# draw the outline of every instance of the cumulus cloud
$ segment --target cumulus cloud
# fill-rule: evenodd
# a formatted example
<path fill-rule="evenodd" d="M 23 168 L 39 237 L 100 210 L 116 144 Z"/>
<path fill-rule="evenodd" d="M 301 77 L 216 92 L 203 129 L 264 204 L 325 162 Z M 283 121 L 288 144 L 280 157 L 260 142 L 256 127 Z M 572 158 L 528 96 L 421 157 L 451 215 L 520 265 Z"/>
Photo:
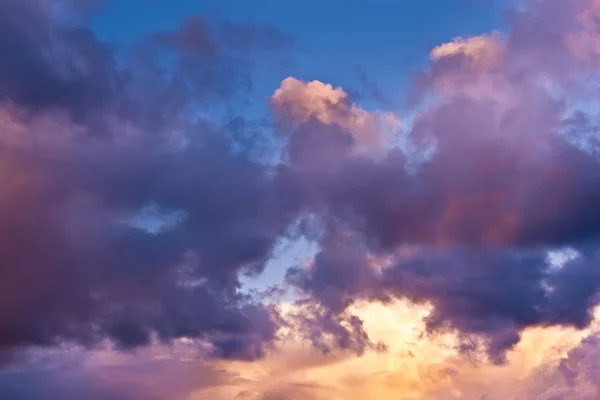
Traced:
<path fill-rule="evenodd" d="M 333 86 L 319 81 L 305 82 L 289 77 L 281 82 L 281 86 L 274 93 L 271 99 L 271 104 L 278 118 L 292 123 L 292 127 L 296 128 L 314 120 L 321 124 L 335 126 L 350 136 L 356 149 L 366 152 L 375 153 L 380 153 L 390 146 L 395 135 L 399 134 L 401 123 L 397 116 L 391 113 L 369 112 L 361 108 L 352 102 L 348 95 L 342 88 Z"/>
<path fill-rule="evenodd" d="M 220 127 L 206 121 L 188 118 L 189 104 L 233 96 L 237 79 L 247 80 L 250 65 L 234 62 L 256 48 L 267 50 L 286 48 L 287 38 L 276 31 L 191 19 L 180 28 L 143 38 L 139 51 L 146 61 L 143 69 L 135 59 L 118 66 L 111 48 L 97 39 L 92 32 L 58 16 L 51 3 L 10 1 L 1 4 L 2 26 L 0 40 L 6 51 L 0 72 L 1 126 L 0 172 L 4 186 L 0 198 L 0 263 L 3 267 L 0 288 L 0 348 L 7 353 L 32 346 L 55 346 L 66 342 L 95 347 L 108 339 L 118 348 L 129 349 L 148 344 L 155 338 L 166 342 L 179 337 L 193 337 L 213 344 L 215 356 L 248 359 L 262 356 L 277 335 L 276 311 L 239 292 L 239 275 L 260 272 L 278 238 L 283 235 L 288 220 L 287 211 L 281 208 L 267 168 L 252 161 L 247 155 L 234 155 Z M 134 222 L 147 207 L 155 208 L 159 220 L 174 214 L 180 217 L 156 231 Z M 163 68 L 159 58 L 152 58 L 155 51 L 181 61 Z M 240 35 L 240 31 L 256 34 L 243 44 L 231 39 Z"/>
<path fill-rule="evenodd" d="M 230 132 L 252 125 L 239 115 L 222 124 L 200 117 L 203 111 L 222 107 L 250 91 L 254 55 L 284 52 L 293 42 L 274 28 L 197 18 L 185 19 L 179 27 L 146 35 L 120 57 L 88 29 L 78 7 L 70 9 L 68 18 L 48 2 L 7 0 L 0 9 L 0 50 L 7 55 L 0 67 L 0 353 L 5 368 L 0 374 L 0 395 L 35 399 L 43 390 L 93 398 L 190 397 L 221 399 L 367 398 L 367 393 L 425 399 L 597 398 L 593 361 L 598 347 L 594 310 L 599 302 L 600 169 L 596 146 L 598 117 L 584 105 L 597 88 L 596 1 L 533 0 L 507 14 L 507 32 L 457 39 L 433 48 L 428 65 L 414 80 L 416 111 L 410 128 L 402 128 L 398 114 L 360 108 L 343 89 L 321 82 L 285 78 L 269 99 L 272 122 L 255 144 L 250 134 L 241 141 Z M 130 372 L 154 363 L 143 355 L 161 348 L 161 358 L 181 342 L 202 350 L 193 366 L 211 379 L 160 392 L 135 379 L 115 388 L 114 368 L 87 361 L 71 387 L 64 369 L 14 371 L 24 354 L 74 346 L 87 356 L 131 358 L 119 365 Z M 242 289 L 242 276 L 260 276 L 280 241 L 301 236 L 315 243 L 316 255 L 307 263 L 288 267 L 285 282 L 297 295 L 292 306 L 267 301 Z M 568 349 L 535 349 L 533 334 L 554 338 L 557 332 L 569 332 Z M 376 314 L 404 316 L 391 333 L 381 334 Z M 254 146 L 283 157 L 268 164 L 253 156 Z M 549 351 L 544 361 L 533 356 L 536 351 Z M 174 360 L 164 370 L 182 367 Z M 526 365 L 526 378 L 515 371 Z M 497 365 L 480 364 L 482 356 Z M 382 360 L 393 365 L 381 372 Z M 410 328 L 410 338 L 397 335 Z"/>
<path fill-rule="evenodd" d="M 547 1 L 515 11 L 505 38 L 495 35 L 459 40 L 437 47 L 432 53 L 432 66 L 416 89 L 438 96 L 418 113 L 408 135 L 416 147 L 433 145 L 434 151 L 416 172 L 407 169 L 408 156 L 399 149 L 389 151 L 383 160 L 372 160 L 358 155 L 340 157 L 346 147 L 343 126 L 334 131 L 326 122 L 297 127 L 290 143 L 290 153 L 303 155 L 292 161 L 299 196 L 305 195 L 307 208 L 322 218 L 325 233 L 313 268 L 291 268 L 287 280 L 327 309 L 343 314 L 357 298 L 384 301 L 394 297 L 435 306 L 426 323 L 430 332 L 459 331 L 465 340 L 458 346 L 466 352 L 483 347 L 494 361 L 503 362 L 506 351 L 519 342 L 521 332 L 528 327 L 560 325 L 584 328 L 591 320 L 590 309 L 597 303 L 597 253 L 598 221 L 594 205 L 598 202 L 598 162 L 594 154 L 582 146 L 574 146 L 563 130 L 569 109 L 567 96 L 577 96 L 578 78 L 588 66 L 574 61 L 563 41 L 552 44 L 547 37 L 565 37 L 579 28 L 578 7 L 568 7 L 562 2 Z M 555 270 L 547 264 L 547 251 L 570 245 L 583 255 Z M 382 271 L 374 271 L 368 260 L 374 257 L 391 259 Z M 338 137 L 324 150 L 316 145 L 318 136 Z M 398 248 L 413 247 L 412 256 L 393 261 Z M 330 168 L 315 174 L 312 167 L 325 157 Z M 440 90 L 440 82 L 452 82 L 453 90 Z M 547 80 L 565 90 L 548 91 Z M 544 47 L 545 51 L 524 52 L 524 47 Z M 543 15 L 546 35 L 539 31 Z M 533 29 L 537 35 L 522 36 Z"/>

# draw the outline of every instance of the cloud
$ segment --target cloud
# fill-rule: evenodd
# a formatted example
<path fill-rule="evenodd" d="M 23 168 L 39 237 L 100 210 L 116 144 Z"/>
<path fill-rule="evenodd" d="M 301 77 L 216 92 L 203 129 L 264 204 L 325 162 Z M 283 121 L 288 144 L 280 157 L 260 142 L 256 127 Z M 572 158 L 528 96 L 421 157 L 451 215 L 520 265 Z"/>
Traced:
<path fill-rule="evenodd" d="M 525 332 L 522 340 L 508 355 L 509 362 L 500 366 L 487 364 L 478 359 L 461 356 L 453 346 L 460 338 L 452 334 L 433 336 L 423 335 L 424 327 L 423 317 L 431 313 L 431 307 L 423 307 L 402 301 L 383 305 L 361 303 L 352 309 L 365 323 L 365 330 L 376 340 L 382 340 L 393 344 L 387 352 L 368 352 L 359 358 L 351 352 L 336 351 L 326 354 L 305 346 L 298 336 L 289 337 L 282 345 L 281 351 L 254 362 L 223 360 L 207 360 L 207 348 L 189 340 L 178 340 L 167 346 L 157 344 L 129 353 L 97 350 L 90 352 L 77 348 L 31 351 L 10 369 L 0 372 L 0 393 L 23 399 L 35 398 L 44 392 L 69 399 L 84 396 L 94 399 L 182 399 L 191 400 L 209 398 L 216 400 L 243 399 L 253 400 L 276 399 L 331 399 L 358 400 L 372 395 L 384 400 L 397 399 L 400 392 L 403 400 L 432 399 L 472 400 L 484 398 L 493 400 L 526 398 L 545 399 L 558 398 L 568 400 L 594 398 L 597 389 L 595 373 L 597 346 L 597 320 L 585 332 L 568 329 L 532 329 Z M 294 305 L 286 305 L 286 312 L 293 311 Z"/>
<path fill-rule="evenodd" d="M 479 68 L 484 68 L 493 66 L 502 55 L 503 49 L 503 44 L 499 32 L 492 35 L 484 35 L 465 38 L 455 38 L 453 41 L 444 43 L 431 49 L 430 58 L 433 62 L 445 59 L 463 57 L 466 62 L 470 62 L 472 67 Z"/>
<path fill-rule="evenodd" d="M 420 399 L 469 400 L 488 399 L 492 400 L 528 398 L 539 399 L 590 399 L 597 395 L 594 372 L 596 364 L 594 357 L 598 349 L 595 330 L 596 322 L 589 331 L 581 332 L 569 329 L 532 329 L 525 332 L 522 341 L 508 354 L 509 362 L 504 365 L 489 365 L 477 359 L 461 356 L 454 348 L 454 343 L 460 339 L 452 334 L 436 336 L 423 336 L 423 323 L 421 318 L 429 312 L 428 307 L 419 307 L 406 302 L 395 302 L 386 306 L 360 304 L 353 309 L 365 322 L 365 328 L 375 339 L 394 343 L 386 353 L 371 352 L 359 358 L 346 354 L 333 354 L 325 356 L 305 348 L 286 347 L 286 351 L 251 365 L 229 364 L 224 367 L 239 377 L 236 381 L 197 391 L 197 398 L 203 398 L 209 395 L 213 398 L 272 399 L 330 399 L 359 400 L 373 395 L 382 400 L 393 399 L 414 400 Z"/>
<path fill-rule="evenodd" d="M 380 153 L 391 144 L 394 134 L 398 133 L 401 127 L 401 123 L 397 116 L 391 113 L 373 113 L 364 110 L 352 103 L 347 93 L 340 87 L 335 88 L 331 85 L 318 81 L 304 82 L 289 76 L 281 82 L 281 86 L 274 93 L 271 99 L 271 104 L 277 117 L 281 120 L 289 121 L 296 129 L 314 120 L 321 124 L 334 126 L 349 135 L 358 150 L 375 154 Z"/>
<path fill-rule="evenodd" d="M 89 29 L 76 25 L 57 25 L 49 2 L 41 0 L 26 2 L 9 0 L 2 3 L 0 11 L 1 16 L 0 49 L 5 56 L 0 71 L 0 101 L 10 101 L 35 111 L 52 107 L 61 107 L 80 117 L 90 108 L 101 107 L 111 100 L 122 90 L 126 77 L 116 67 L 112 50 L 104 44 L 98 41 Z"/>
<path fill-rule="evenodd" d="M 206 98 L 226 100 L 235 96 L 236 78 L 246 79 L 251 67 L 230 61 L 230 57 L 280 49 L 288 43 L 277 38 L 277 31 L 225 23 L 201 31 L 202 19 L 192 19 L 164 37 L 181 39 L 164 43 L 151 35 L 131 51 L 145 54 L 145 66 L 126 60 L 118 67 L 109 45 L 98 40 L 90 30 L 68 26 L 49 3 L 3 2 L 1 46 L 14 46 L 0 68 L 0 174 L 4 183 L 0 201 L 0 262 L 3 266 L 0 287 L 0 349 L 10 352 L 34 346 L 53 347 L 67 342 L 93 347 L 110 340 L 117 348 L 128 349 L 150 344 L 154 338 L 165 342 L 182 337 L 198 338 L 212 344 L 215 357 L 250 359 L 263 356 L 277 336 L 277 311 L 240 292 L 239 275 L 259 273 L 289 221 L 288 212 L 279 202 L 267 167 L 253 162 L 247 154 L 234 154 L 221 128 L 208 121 L 188 118 L 188 106 Z M 181 217 L 163 229 L 153 230 L 135 223 L 136 216 L 151 206 L 160 217 L 175 214 Z M 149 49 L 169 54 L 181 62 L 167 71 Z M 244 44 L 232 40 L 242 32 L 256 34 Z M 194 70 L 196 64 L 205 65 L 202 71 Z"/>
<path fill-rule="evenodd" d="M 416 110 L 410 127 L 402 127 L 397 114 L 360 108 L 343 89 L 321 82 L 285 78 L 269 99 L 272 120 L 254 136 L 245 134 L 253 122 L 236 115 L 223 124 L 200 116 L 215 110 L 230 115 L 230 103 L 249 94 L 256 55 L 281 53 L 294 41 L 274 28 L 195 17 L 183 20 L 179 27 L 148 34 L 121 54 L 86 28 L 86 10 L 62 11 L 41 0 L 27 4 L 10 0 L 0 5 L 0 46 L 8 56 L 0 68 L 0 280 L 0 395 L 35 399 L 42 391 L 91 398 L 142 398 L 287 399 L 320 398 L 361 399 L 376 393 L 379 398 L 434 399 L 597 398 L 593 359 L 597 351 L 598 261 L 600 174 L 596 147 L 597 116 L 585 106 L 597 85 L 595 35 L 596 1 L 533 1 L 507 14 L 507 32 L 456 39 L 432 49 L 428 66 L 414 79 Z M 303 237 L 319 250 L 310 262 L 288 267 L 285 285 L 296 293 L 292 306 L 243 291 L 242 276 L 260 277 L 279 242 Z M 15 369 L 31 351 L 54 352 L 62 367 L 48 370 L 30 366 Z M 539 347 L 538 338 L 553 339 L 563 333 L 569 338 L 565 348 Z M 79 371 L 69 372 L 60 359 L 71 352 L 77 347 Z M 182 376 L 161 390 L 149 376 Z M 278 161 L 265 163 L 253 151 L 283 155 Z M 190 345 L 174 358 L 180 344 Z M 207 380 L 193 383 L 197 372 Z"/>
<path fill-rule="evenodd" d="M 21 353 L 11 367 L 0 370 L 0 396 L 22 400 L 37 399 L 41 397 L 52 399 L 77 399 L 83 397 L 95 400 L 113 399 L 124 400 L 135 399 L 152 400 L 175 399 L 186 399 L 197 387 L 223 384 L 233 378 L 225 372 L 213 369 L 207 362 L 207 348 L 191 340 L 175 340 L 166 347 L 157 343 L 131 353 L 98 349 L 91 351 L 75 346 L 60 347 L 53 349 L 32 349 Z"/>
<path fill-rule="evenodd" d="M 423 161 L 415 171 L 408 168 L 410 155 L 400 148 L 390 150 L 382 160 L 372 160 L 357 154 L 347 155 L 342 126 L 335 129 L 320 117 L 294 131 L 290 145 L 290 178 L 298 188 L 298 197 L 305 196 L 306 210 L 322 218 L 320 249 L 311 268 L 291 268 L 287 280 L 306 295 L 306 301 L 313 301 L 348 320 L 347 307 L 359 300 L 387 301 L 392 297 L 434 306 L 427 325 L 429 332 L 459 331 L 464 337 L 460 346 L 465 352 L 484 347 L 493 361 L 503 362 L 506 351 L 516 345 L 526 327 L 563 325 L 584 328 L 591 322 L 590 309 L 597 304 L 598 277 L 595 271 L 597 260 L 598 219 L 594 204 L 598 202 L 600 178 L 595 154 L 585 147 L 574 145 L 563 129 L 571 100 L 567 96 L 578 95 L 578 75 L 587 70 L 587 64 L 574 61 L 563 42 L 551 42 L 547 37 L 564 37 L 580 27 L 579 8 L 548 0 L 543 7 L 534 2 L 514 15 L 505 38 L 495 35 L 456 40 L 432 51 L 432 64 L 417 87 L 425 100 L 428 93 L 436 95 L 432 101 L 425 102 L 406 135 L 416 149 L 421 149 Z M 546 261 L 548 251 L 570 245 L 583 256 L 565 263 L 559 270 L 551 268 Z M 316 102 L 317 115 L 327 115 L 338 103 Z M 373 270 L 369 259 L 388 259 L 382 271 Z M 412 256 L 397 258 L 398 248 L 413 248 Z M 525 47 L 536 47 L 536 43 L 546 51 L 524 52 Z M 305 101 L 289 97 L 301 109 L 306 111 Z M 548 81 L 563 89 L 549 91 Z M 356 338 L 365 336 L 361 329 L 356 329 Z M 536 34 L 522 37 L 532 29 Z"/>
<path fill-rule="evenodd" d="M 357 400 L 371 395 L 384 400 L 398 399 L 399 392 L 403 399 L 451 399 L 472 400 L 486 397 L 493 400 L 527 398 L 538 398 L 551 388 L 572 394 L 574 398 L 594 382 L 593 376 L 585 376 L 593 369 L 595 327 L 585 333 L 567 329 L 536 329 L 525 332 L 522 342 L 508 355 L 510 363 L 500 366 L 486 364 L 477 359 L 461 357 L 452 347 L 459 338 L 450 334 L 434 337 L 423 336 L 422 316 L 429 312 L 427 307 L 420 307 L 404 302 L 396 302 L 385 306 L 360 304 L 353 309 L 365 322 L 365 328 L 375 339 L 394 343 L 387 353 L 370 352 L 359 358 L 349 353 L 333 353 L 324 355 L 293 341 L 288 341 L 281 352 L 256 363 L 218 363 L 217 369 L 223 368 L 231 379 L 206 387 L 199 387 L 192 399 L 210 397 L 216 399 L 240 398 L 245 399 L 330 399 Z M 586 366 L 579 363 L 577 354 L 584 354 L 590 364 Z M 570 375 L 564 371 L 567 362 L 572 368 Z M 569 376 L 573 377 L 575 384 L 568 383 Z"/>

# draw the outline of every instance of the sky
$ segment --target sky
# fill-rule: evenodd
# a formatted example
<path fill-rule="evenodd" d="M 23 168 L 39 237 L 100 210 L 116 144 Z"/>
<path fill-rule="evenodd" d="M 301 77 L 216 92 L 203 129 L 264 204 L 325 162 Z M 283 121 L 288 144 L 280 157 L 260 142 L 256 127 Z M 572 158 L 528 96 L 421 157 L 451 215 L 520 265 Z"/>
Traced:
<path fill-rule="evenodd" d="M 365 400 L 592 400 L 600 398 L 600 211 L 600 111 L 600 2 L 596 0 L 373 0 L 241 1 L 227 0 L 0 0 L 0 375 L 0 399 L 27 400 Z"/>

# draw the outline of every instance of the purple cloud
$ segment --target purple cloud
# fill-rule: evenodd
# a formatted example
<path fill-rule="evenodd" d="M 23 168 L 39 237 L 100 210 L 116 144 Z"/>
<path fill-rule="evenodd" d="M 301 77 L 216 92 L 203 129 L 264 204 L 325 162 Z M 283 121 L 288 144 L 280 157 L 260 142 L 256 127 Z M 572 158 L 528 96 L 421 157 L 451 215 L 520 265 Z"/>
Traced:
<path fill-rule="evenodd" d="M 554 325 L 588 327 L 600 284 L 597 268 L 599 226 L 600 174 L 595 148 L 582 144 L 581 136 L 595 136 L 593 114 L 582 111 L 573 115 L 574 103 L 590 93 L 582 77 L 593 72 L 598 60 L 593 46 L 579 46 L 579 38 L 598 39 L 591 16 L 599 13 L 592 1 L 579 5 L 551 0 L 508 15 L 509 32 L 451 41 L 432 50 L 429 67 L 416 79 L 414 99 L 425 103 L 405 132 L 395 115 L 360 109 L 343 90 L 321 83 L 286 79 L 270 100 L 276 137 L 264 132 L 257 147 L 282 144 L 282 159 L 275 165 L 257 161 L 250 150 L 230 137 L 231 129 L 243 136 L 247 121 L 238 115 L 223 126 L 199 117 L 199 112 L 224 107 L 251 89 L 254 54 L 289 49 L 293 40 L 275 29 L 193 17 L 177 28 L 146 35 L 117 62 L 115 50 L 73 19 L 65 19 L 44 0 L 25 4 L 10 0 L 0 5 L 0 51 L 8 55 L 0 67 L 0 179 L 3 183 L 0 208 L 0 348 L 7 357 L 25 348 L 73 343 L 93 347 L 110 340 L 121 351 L 186 337 L 210 343 L 213 357 L 248 360 L 261 357 L 275 345 L 280 327 L 291 323 L 315 347 L 325 351 L 338 347 L 363 351 L 384 346 L 372 342 L 350 307 L 357 302 L 402 299 L 433 306 L 426 322 L 430 333 L 457 331 L 464 351 L 483 347 L 493 361 L 502 362 L 525 328 Z M 269 306 L 241 290 L 241 275 L 260 276 L 277 243 L 290 234 L 305 234 L 319 243 L 319 252 L 310 265 L 289 268 L 286 281 L 300 293 L 299 312 L 284 322 L 275 306 Z M 546 262 L 549 249 L 574 248 L 579 256 L 558 267 Z M 295 229 L 297 222 L 308 215 L 319 223 Z M 407 148 L 393 147 L 401 133 Z M 138 216 L 150 208 L 156 220 Z"/>
<path fill-rule="evenodd" d="M 287 37 L 275 30 L 251 25 L 208 23 L 197 17 L 170 32 L 145 38 L 131 53 L 141 55 L 118 66 L 112 49 L 84 28 L 70 27 L 50 3 L 7 1 L 1 5 L 0 49 L 6 56 L 0 68 L 0 111 L 2 115 L 2 141 L 0 161 L 4 187 L 0 202 L 0 260 L 2 275 L 0 286 L 0 348 L 9 351 L 30 346 L 53 346 L 69 341 L 92 347 L 109 338 L 118 348 L 129 349 L 149 344 L 153 339 L 165 341 L 182 337 L 197 338 L 214 344 L 216 356 L 249 359 L 262 356 L 277 336 L 276 311 L 240 292 L 240 274 L 259 274 L 291 217 L 287 209 L 281 206 L 268 167 L 252 161 L 247 154 L 234 154 L 220 127 L 189 116 L 190 106 L 207 101 L 225 101 L 236 96 L 240 78 L 245 81 L 251 72 L 250 58 L 254 51 L 284 50 L 289 44 Z M 176 213 L 180 219 L 163 230 L 151 231 L 135 224 L 136 215 L 151 205 L 160 214 Z M 172 67 L 161 67 L 162 56 L 171 56 L 181 61 Z M 235 39 L 242 32 L 251 36 L 243 44 Z"/>
<path fill-rule="evenodd" d="M 567 2 L 549 1 L 540 4 L 533 2 L 511 16 L 508 34 L 455 40 L 432 50 L 430 66 L 418 80 L 418 99 L 431 99 L 416 116 L 410 130 L 404 133 L 416 149 L 435 148 L 416 169 L 409 168 L 411 154 L 391 148 L 383 159 L 373 160 L 351 151 L 361 143 L 353 139 L 352 114 L 346 114 L 346 124 L 322 115 L 338 114 L 339 103 L 328 104 L 291 130 L 287 152 L 291 185 L 305 198 L 305 211 L 318 216 L 323 223 L 320 251 L 309 268 L 299 267 L 288 270 L 288 282 L 333 315 L 345 315 L 350 305 L 363 300 L 402 298 L 434 306 L 426 322 L 430 333 L 456 331 L 464 340 L 463 351 L 484 346 L 492 360 L 502 362 L 507 351 L 520 341 L 520 332 L 527 327 L 560 325 L 584 328 L 591 322 L 591 310 L 598 302 L 597 246 L 600 223 L 596 205 L 600 200 L 599 164 L 594 149 L 573 140 L 574 130 L 582 133 L 570 117 L 576 97 L 586 90 L 580 78 L 596 60 L 589 54 L 580 55 L 569 40 L 582 35 L 590 41 L 598 35 L 583 18 L 599 12 L 591 1 L 576 5 Z M 546 261 L 548 250 L 566 247 L 576 248 L 580 256 L 556 269 Z M 275 102 L 274 113 L 288 117 L 293 107 L 282 108 Z M 386 266 L 374 267 L 372 260 L 386 260 Z M 598 76 L 586 75 L 594 83 Z M 296 110 L 296 118 L 306 111 Z M 408 256 L 400 250 L 410 248 Z"/>

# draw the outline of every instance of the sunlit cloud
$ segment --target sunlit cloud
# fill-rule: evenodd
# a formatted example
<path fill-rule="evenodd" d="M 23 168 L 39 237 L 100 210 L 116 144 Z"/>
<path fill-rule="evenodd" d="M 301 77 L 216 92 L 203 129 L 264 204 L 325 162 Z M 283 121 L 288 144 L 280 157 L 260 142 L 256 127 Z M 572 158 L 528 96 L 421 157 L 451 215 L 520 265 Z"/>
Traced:
<path fill-rule="evenodd" d="M 598 358 L 600 351 L 600 220 L 599 109 L 596 99 L 600 81 L 599 0 L 527 0 L 505 11 L 505 25 L 477 35 L 450 37 L 423 50 L 423 66 L 407 77 L 406 106 L 366 107 L 351 87 L 319 76 L 306 81 L 293 62 L 284 67 L 273 60 L 298 51 L 296 39 L 272 26 L 210 14 L 184 17 L 178 24 L 161 26 L 129 43 L 105 42 L 96 35 L 88 17 L 98 9 L 74 1 L 6 0 L 0 8 L 0 156 L 0 398 L 67 400 L 232 400 L 592 400 L 600 397 Z M 253 92 L 257 69 L 271 77 L 262 97 Z M 242 111 L 256 99 L 266 114 Z"/>

